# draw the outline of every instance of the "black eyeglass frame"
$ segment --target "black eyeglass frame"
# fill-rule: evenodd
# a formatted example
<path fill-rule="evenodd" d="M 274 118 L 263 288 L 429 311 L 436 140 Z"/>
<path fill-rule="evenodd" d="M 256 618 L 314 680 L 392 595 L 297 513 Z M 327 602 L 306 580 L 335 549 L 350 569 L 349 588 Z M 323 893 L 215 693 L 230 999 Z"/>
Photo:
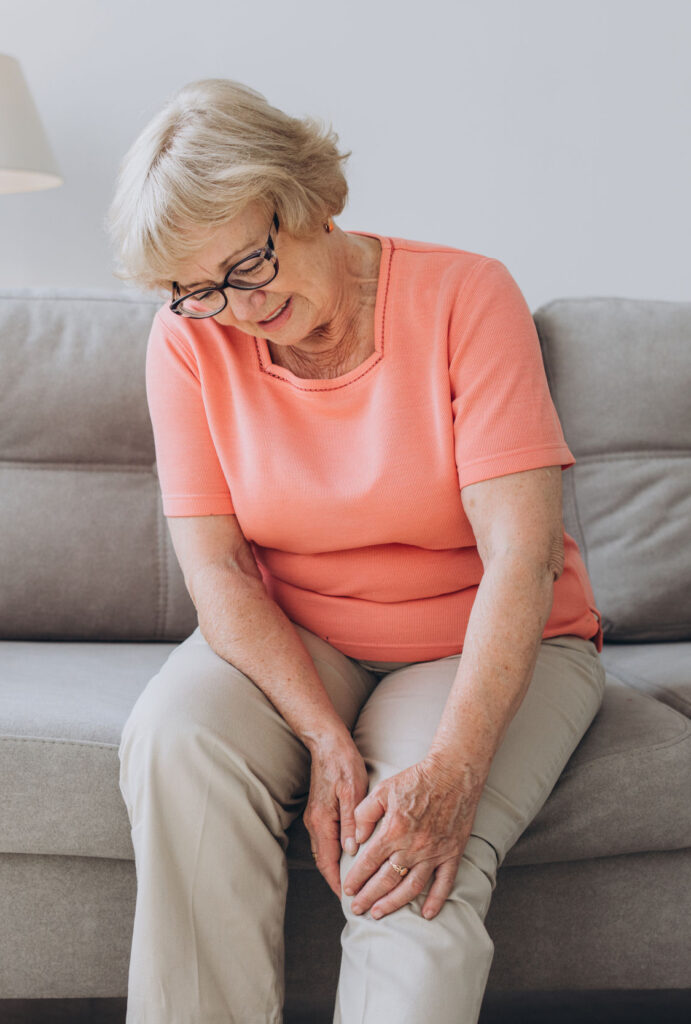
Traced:
<path fill-rule="evenodd" d="M 182 295 L 177 281 L 172 283 L 172 300 L 169 307 L 176 315 L 199 319 L 217 315 L 226 308 L 228 300 L 225 291 L 228 287 L 240 290 L 256 290 L 265 286 L 276 278 L 279 268 L 279 263 L 275 251 L 275 245 L 270 229 L 266 244 L 263 248 L 254 251 L 232 265 L 227 272 L 222 284 L 211 284 Z M 238 267 L 249 261 L 260 257 L 272 263 L 274 271 L 272 276 L 260 284 L 249 284 L 231 283 L 229 279 Z M 223 305 L 217 310 L 210 312 L 190 315 L 181 308 L 184 301 L 191 298 L 201 297 L 214 290 L 219 291 L 223 298 Z M 279 219 L 275 211 L 272 220 L 272 225 L 277 232 L 279 228 Z"/>

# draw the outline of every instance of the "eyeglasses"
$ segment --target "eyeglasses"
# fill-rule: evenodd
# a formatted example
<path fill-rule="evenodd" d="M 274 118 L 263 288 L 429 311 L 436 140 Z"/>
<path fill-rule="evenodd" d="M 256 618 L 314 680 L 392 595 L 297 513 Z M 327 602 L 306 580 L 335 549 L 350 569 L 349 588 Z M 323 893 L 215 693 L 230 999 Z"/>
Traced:
<path fill-rule="evenodd" d="M 274 242 L 270 232 L 266 244 L 263 248 L 254 251 L 230 267 L 222 284 L 208 283 L 182 296 L 177 281 L 172 284 L 172 300 L 169 308 L 177 315 L 194 318 L 203 318 L 216 315 L 224 310 L 228 301 L 224 289 L 252 290 L 264 287 L 278 275 L 279 265 L 274 249 Z M 278 215 L 274 212 L 272 224 L 278 232 L 279 226 Z"/>

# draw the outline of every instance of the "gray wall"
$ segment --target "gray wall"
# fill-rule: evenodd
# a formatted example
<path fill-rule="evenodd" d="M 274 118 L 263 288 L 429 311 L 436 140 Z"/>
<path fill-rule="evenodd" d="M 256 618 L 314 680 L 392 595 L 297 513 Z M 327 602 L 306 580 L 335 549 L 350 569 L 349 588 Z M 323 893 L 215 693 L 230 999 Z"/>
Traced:
<path fill-rule="evenodd" d="M 195 78 L 223 76 L 245 81 L 292 114 L 311 113 L 333 122 L 343 145 L 353 151 L 349 173 L 352 197 L 339 225 L 449 244 L 503 259 L 533 307 L 557 296 L 604 295 L 688 300 L 691 160 L 691 4 L 686 0 L 378 0 L 244 0 L 110 0 L 0 0 L 0 50 L 19 58 L 66 180 L 61 188 L 43 193 L 0 196 L 0 286 L 124 287 L 111 276 L 110 256 L 102 225 L 119 161 L 139 130 L 177 87 Z"/>

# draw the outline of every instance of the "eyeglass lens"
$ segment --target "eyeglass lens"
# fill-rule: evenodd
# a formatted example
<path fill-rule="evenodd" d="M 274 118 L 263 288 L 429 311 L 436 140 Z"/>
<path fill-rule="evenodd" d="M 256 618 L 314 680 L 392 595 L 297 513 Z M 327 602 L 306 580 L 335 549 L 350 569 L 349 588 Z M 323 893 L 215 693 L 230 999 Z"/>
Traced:
<path fill-rule="evenodd" d="M 275 255 L 269 251 L 263 255 L 250 257 L 238 263 L 227 280 L 228 286 L 235 287 L 241 290 L 252 290 L 269 283 L 275 278 L 277 270 Z M 219 312 L 224 308 L 225 300 L 223 292 L 215 287 L 205 291 L 197 289 L 178 306 L 186 314 L 192 316 L 207 316 Z"/>

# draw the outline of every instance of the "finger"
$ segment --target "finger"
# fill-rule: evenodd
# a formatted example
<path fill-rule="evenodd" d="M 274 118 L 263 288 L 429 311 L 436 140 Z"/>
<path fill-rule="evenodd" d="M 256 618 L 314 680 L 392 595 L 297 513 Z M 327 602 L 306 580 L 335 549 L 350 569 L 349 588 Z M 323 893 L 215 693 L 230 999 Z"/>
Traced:
<path fill-rule="evenodd" d="M 321 875 L 327 881 L 332 892 L 341 900 L 341 873 L 339 866 L 341 859 L 341 845 L 338 840 L 330 840 L 326 842 L 321 842 L 316 847 L 312 841 L 312 854 L 315 866 Z"/>
<path fill-rule="evenodd" d="M 340 843 L 336 840 L 328 843 L 322 873 L 327 882 L 339 901 L 342 897 L 339 865 L 340 864 L 341 850 Z"/>
<path fill-rule="evenodd" d="M 340 833 L 341 847 L 348 854 L 352 856 L 356 856 L 358 849 L 358 844 L 355 838 L 356 828 L 355 817 L 354 813 L 355 809 L 355 800 L 353 792 L 351 791 L 342 795 L 340 799 Z"/>
<path fill-rule="evenodd" d="M 436 870 L 435 878 L 422 908 L 422 916 L 428 919 L 435 917 L 442 908 L 452 890 L 460 862 L 460 858 L 454 858 L 440 865 Z"/>
<path fill-rule="evenodd" d="M 371 908 L 371 916 L 376 920 L 395 911 L 412 902 L 424 889 L 433 873 L 433 869 L 427 863 L 421 863 L 410 869 L 409 874 L 383 897 L 377 900 Z"/>
<path fill-rule="evenodd" d="M 384 832 L 380 830 L 380 834 L 373 838 L 369 845 L 361 848 L 354 863 L 344 879 L 344 891 L 346 895 L 351 896 L 359 892 L 362 886 L 377 873 L 393 851 L 394 845 Z M 389 869 L 392 875 L 396 874 L 393 869 Z"/>
<path fill-rule="evenodd" d="M 356 829 L 355 835 L 356 841 L 360 844 L 364 843 L 370 836 L 375 825 L 384 815 L 387 809 L 386 792 L 383 787 L 377 786 L 365 799 L 361 801 L 355 809 L 354 814 Z"/>
<path fill-rule="evenodd" d="M 341 852 L 339 837 L 338 822 L 330 819 L 323 820 L 317 812 L 309 821 L 308 830 L 310 837 L 310 843 L 315 864 L 337 897 L 341 899 L 340 871 L 339 867 Z"/>
<path fill-rule="evenodd" d="M 316 866 L 325 879 L 336 896 L 340 899 L 341 895 L 340 872 L 339 867 L 341 852 L 340 844 L 337 838 L 326 839 L 322 838 L 317 844 L 313 843 L 314 858 Z"/>
<path fill-rule="evenodd" d="M 403 854 L 397 854 L 384 861 L 377 872 L 357 894 L 351 905 L 351 910 L 356 914 L 366 913 L 379 900 L 387 895 L 401 884 L 403 877 L 407 878 L 408 871 L 404 877 L 392 866 L 392 862 L 402 867 L 404 866 Z"/>

